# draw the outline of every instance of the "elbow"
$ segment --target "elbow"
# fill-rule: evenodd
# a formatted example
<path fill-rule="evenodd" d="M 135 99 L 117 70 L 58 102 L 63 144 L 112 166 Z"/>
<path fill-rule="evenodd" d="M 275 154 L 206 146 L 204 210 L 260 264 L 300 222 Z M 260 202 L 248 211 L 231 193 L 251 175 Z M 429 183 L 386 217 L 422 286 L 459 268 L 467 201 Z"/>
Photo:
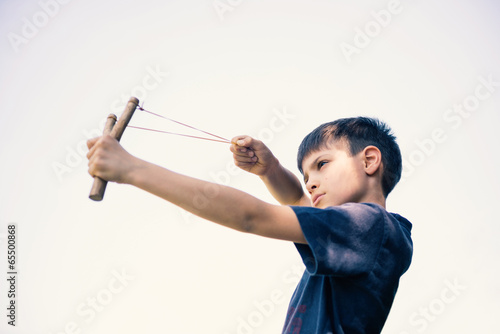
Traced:
<path fill-rule="evenodd" d="M 247 206 L 247 208 L 240 219 L 238 226 L 238 230 L 245 233 L 256 234 L 258 233 L 259 226 L 258 226 L 262 219 L 261 213 L 263 212 L 264 208 L 258 203 L 251 206 Z"/>
<path fill-rule="evenodd" d="M 270 209 L 275 206 L 266 202 L 256 199 L 254 200 L 246 200 L 243 205 L 239 206 L 243 208 L 242 212 L 238 210 L 235 211 L 239 212 L 234 222 L 236 226 L 234 228 L 241 232 L 254 234 L 257 235 L 264 235 L 263 233 L 267 230 L 269 226 L 268 222 L 273 220 L 269 218 L 273 216 L 272 215 Z"/>
<path fill-rule="evenodd" d="M 240 222 L 239 227 L 239 231 L 246 233 L 255 234 L 256 228 L 256 220 L 253 214 L 245 214 L 245 215 Z"/>

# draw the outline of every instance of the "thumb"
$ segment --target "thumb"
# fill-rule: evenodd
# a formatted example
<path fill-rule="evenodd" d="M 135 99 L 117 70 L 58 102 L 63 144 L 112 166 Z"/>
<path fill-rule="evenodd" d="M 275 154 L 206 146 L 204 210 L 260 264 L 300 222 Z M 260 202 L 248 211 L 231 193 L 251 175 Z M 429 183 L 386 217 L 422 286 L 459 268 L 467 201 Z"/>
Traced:
<path fill-rule="evenodd" d="M 249 136 L 244 135 L 242 136 L 237 136 L 233 138 L 232 138 L 231 142 L 241 147 L 249 147 L 251 146 L 253 142 L 253 138 Z"/>

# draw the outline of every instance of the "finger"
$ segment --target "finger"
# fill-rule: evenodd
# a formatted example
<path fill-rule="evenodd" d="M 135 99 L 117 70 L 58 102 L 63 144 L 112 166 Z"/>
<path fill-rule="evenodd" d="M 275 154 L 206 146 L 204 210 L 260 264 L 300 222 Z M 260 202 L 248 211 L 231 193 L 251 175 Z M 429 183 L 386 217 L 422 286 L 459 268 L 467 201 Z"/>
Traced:
<path fill-rule="evenodd" d="M 101 137 L 96 137 L 89 139 L 87 142 L 87 146 L 89 150 L 92 148 L 99 139 Z"/>
<path fill-rule="evenodd" d="M 256 156 L 252 157 L 242 157 L 234 158 L 235 165 L 237 163 L 254 163 L 258 160 Z"/>
<path fill-rule="evenodd" d="M 88 172 L 92 177 L 96 176 L 96 161 L 95 163 L 96 158 L 95 156 L 91 156 L 93 157 L 89 158 L 88 167 Z"/>
<path fill-rule="evenodd" d="M 247 150 L 247 148 L 238 146 L 239 145 L 233 144 L 230 147 L 230 151 L 234 153 L 245 153 Z"/>
<path fill-rule="evenodd" d="M 249 147 L 252 145 L 253 139 L 252 137 L 245 135 L 241 135 L 243 136 L 237 136 L 233 138 L 232 138 L 231 142 L 235 143 L 237 146 L 244 147 Z"/>
<path fill-rule="evenodd" d="M 255 156 L 255 152 L 252 150 L 248 149 L 244 151 L 236 149 L 234 149 L 230 151 L 232 151 L 234 156 L 241 157 L 251 157 Z"/>
<path fill-rule="evenodd" d="M 240 146 L 242 146 L 248 149 L 250 149 L 256 152 L 259 151 L 267 149 L 263 142 L 257 139 L 248 136 L 246 137 L 236 141 L 236 143 Z"/>
<path fill-rule="evenodd" d="M 230 147 L 230 151 L 234 153 L 234 154 L 243 155 L 247 155 L 249 151 L 253 151 L 251 148 L 247 147 L 243 147 L 233 143 Z M 254 152 L 250 154 L 251 156 L 256 153 Z"/>
<path fill-rule="evenodd" d="M 237 141 L 242 140 L 250 136 L 246 135 L 238 135 L 240 136 L 236 136 L 231 139 L 232 144 L 233 143 L 236 143 Z"/>
<path fill-rule="evenodd" d="M 235 161 L 235 165 L 238 167 L 243 169 L 247 168 L 251 168 L 255 166 L 256 165 L 256 161 L 244 162 Z"/>
<path fill-rule="evenodd" d="M 89 146 L 89 143 L 91 140 L 88 141 L 89 151 L 86 156 L 87 156 L 87 159 L 89 159 L 89 162 L 91 158 L 94 154 L 98 146 L 97 144 L 98 140 L 92 141 L 92 142 Z"/>
<path fill-rule="evenodd" d="M 110 143 L 108 143 L 106 142 L 107 138 L 106 137 L 108 136 L 102 136 L 90 140 L 92 140 L 92 146 L 87 154 L 87 158 L 89 159 L 93 156 L 94 156 L 97 150 L 100 149 L 106 149 L 106 145 Z"/>

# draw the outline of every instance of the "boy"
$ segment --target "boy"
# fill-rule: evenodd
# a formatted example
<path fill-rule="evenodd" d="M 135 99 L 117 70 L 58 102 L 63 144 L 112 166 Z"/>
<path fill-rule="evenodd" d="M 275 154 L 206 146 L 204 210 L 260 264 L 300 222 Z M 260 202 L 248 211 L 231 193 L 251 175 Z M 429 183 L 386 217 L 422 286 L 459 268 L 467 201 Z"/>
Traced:
<path fill-rule="evenodd" d="M 400 178 L 402 167 L 400 151 L 389 128 L 378 120 L 360 117 L 342 119 L 321 125 L 304 138 L 298 153 L 298 166 L 303 176 L 309 196 L 303 192 L 300 182 L 292 173 L 284 168 L 263 143 L 246 136 L 234 137 L 231 149 L 237 166 L 260 177 L 272 194 L 282 205 L 271 205 L 239 190 L 181 175 L 131 156 L 110 136 L 89 140 L 89 173 L 110 181 L 130 184 L 152 193 L 201 217 L 240 231 L 294 242 L 306 266 L 306 270 L 291 300 L 283 332 L 297 334 L 358 333 L 380 333 L 387 317 L 395 295 L 400 277 L 409 267 L 412 254 L 411 225 L 405 218 L 385 211 L 385 199 Z"/>

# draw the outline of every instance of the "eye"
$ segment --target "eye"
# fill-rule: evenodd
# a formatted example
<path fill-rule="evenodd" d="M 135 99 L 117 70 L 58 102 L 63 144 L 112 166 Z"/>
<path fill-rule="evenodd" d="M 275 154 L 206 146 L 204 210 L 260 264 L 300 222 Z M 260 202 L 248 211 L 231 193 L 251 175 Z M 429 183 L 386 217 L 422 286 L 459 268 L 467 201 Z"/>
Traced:
<path fill-rule="evenodd" d="M 317 165 L 318 169 L 322 169 L 320 168 L 322 167 L 328 162 L 326 161 L 320 161 Z"/>

